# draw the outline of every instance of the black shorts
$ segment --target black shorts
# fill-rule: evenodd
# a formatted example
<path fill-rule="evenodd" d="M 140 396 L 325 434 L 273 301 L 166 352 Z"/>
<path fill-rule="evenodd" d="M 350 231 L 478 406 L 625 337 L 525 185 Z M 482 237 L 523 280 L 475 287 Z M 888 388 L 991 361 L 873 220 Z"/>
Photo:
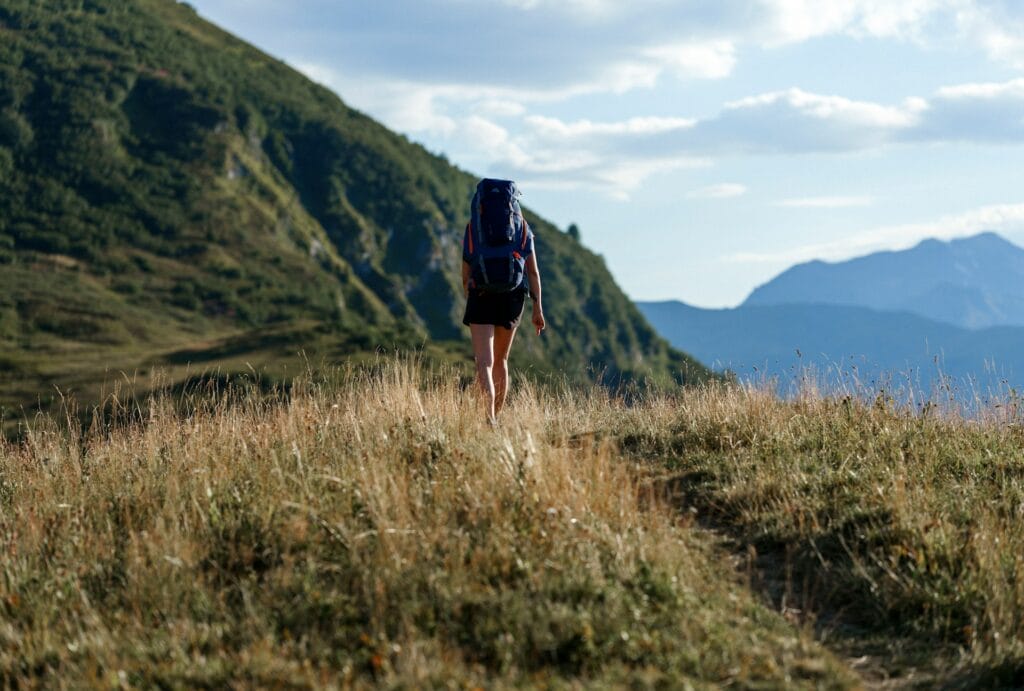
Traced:
<path fill-rule="evenodd" d="M 516 290 L 506 293 L 486 293 L 470 289 L 463 321 L 464 325 L 477 324 L 492 325 L 502 327 L 510 330 L 516 328 L 520 323 L 524 308 L 527 292 L 522 290 Z"/>

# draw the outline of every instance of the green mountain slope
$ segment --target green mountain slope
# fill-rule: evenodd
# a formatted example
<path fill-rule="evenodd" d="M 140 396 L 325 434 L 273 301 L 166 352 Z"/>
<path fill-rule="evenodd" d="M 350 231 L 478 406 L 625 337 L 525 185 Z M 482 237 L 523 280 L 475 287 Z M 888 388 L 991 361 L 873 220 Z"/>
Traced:
<path fill-rule="evenodd" d="M 189 6 L 169 0 L 3 0 L 0 5 L 0 399 L 9 404 L 29 402 L 47 387 L 90 387 L 113 371 L 135 372 L 168 366 L 172 377 L 183 377 L 187 363 L 232 367 L 270 362 L 302 348 L 327 356 L 428 343 L 437 352 L 466 352 L 447 343 L 463 338 L 459 269 L 461 235 L 474 178 L 347 106 L 329 91 L 203 20 Z M 543 339 L 525 338 L 516 356 L 536 366 L 582 378 L 603 370 L 607 376 L 702 379 L 708 371 L 661 340 L 616 286 L 600 258 L 528 210 L 527 217 L 537 234 L 550 329 Z"/>

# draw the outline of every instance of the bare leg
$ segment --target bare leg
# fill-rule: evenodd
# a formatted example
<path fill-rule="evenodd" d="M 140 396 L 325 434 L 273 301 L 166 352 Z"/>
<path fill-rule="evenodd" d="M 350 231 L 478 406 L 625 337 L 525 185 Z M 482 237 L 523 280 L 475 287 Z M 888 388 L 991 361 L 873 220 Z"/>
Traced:
<path fill-rule="evenodd" d="M 495 327 L 491 325 L 471 324 L 470 328 L 477 373 L 477 379 L 485 400 L 485 412 L 489 422 L 493 422 L 495 418 L 495 386 L 493 378 Z"/>
<path fill-rule="evenodd" d="M 516 331 L 515 327 L 511 330 L 495 326 L 493 351 L 494 353 L 493 378 L 495 393 L 495 414 L 499 414 L 503 408 L 509 388 L 510 376 L 508 366 L 508 357 Z"/>

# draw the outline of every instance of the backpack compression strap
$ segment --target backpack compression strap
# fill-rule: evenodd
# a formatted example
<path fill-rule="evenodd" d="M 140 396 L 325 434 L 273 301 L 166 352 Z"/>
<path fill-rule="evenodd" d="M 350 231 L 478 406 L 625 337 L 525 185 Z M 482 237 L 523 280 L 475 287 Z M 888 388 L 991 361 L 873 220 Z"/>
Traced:
<path fill-rule="evenodd" d="M 474 253 L 473 245 L 474 241 L 482 248 L 484 245 L 482 234 L 482 202 L 478 190 L 473 199 L 473 207 L 471 217 L 469 224 L 470 244 L 470 254 Z"/>

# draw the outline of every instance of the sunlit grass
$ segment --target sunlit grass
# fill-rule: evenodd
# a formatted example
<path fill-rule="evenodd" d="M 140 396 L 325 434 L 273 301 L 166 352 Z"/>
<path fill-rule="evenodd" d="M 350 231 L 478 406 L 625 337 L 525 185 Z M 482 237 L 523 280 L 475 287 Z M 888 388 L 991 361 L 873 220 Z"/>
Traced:
<path fill-rule="evenodd" d="M 0 449 L 0 533 L 4 557 L 0 585 L 0 675 L 52 685 L 345 684 L 421 685 L 857 685 L 840 656 L 859 657 L 863 674 L 965 685 L 1011 683 L 1024 671 L 1024 437 L 1014 401 L 965 417 L 952 407 L 897 405 L 888 397 L 825 396 L 810 390 L 787 402 L 764 390 L 722 385 L 617 398 L 605 390 L 519 383 L 498 429 L 486 426 L 474 389 L 453 370 L 386 358 L 377 363 L 298 378 L 286 393 L 212 386 L 144 400 L 115 393 L 87 425 L 71 405 L 63 418 L 39 416 Z"/>
<path fill-rule="evenodd" d="M 474 390 L 463 390 L 458 376 L 405 360 L 298 380 L 287 395 L 213 389 L 125 404 L 112 400 L 86 429 L 72 410 L 64 419 L 37 417 L 17 442 L 0 446 L 0 533 L 4 555 L 0 597 L 0 674 L 53 686 L 279 684 L 532 685 L 751 685 L 850 686 L 855 679 L 803 629 L 795 628 L 750 594 L 719 546 L 647 483 L 654 460 L 637 455 L 638 444 L 688 434 L 680 424 L 719 425 L 699 433 L 726 440 L 731 417 L 763 409 L 772 425 L 786 416 L 769 401 L 719 389 L 624 403 L 599 390 L 542 390 L 521 384 L 497 431 L 486 427 Z"/>
<path fill-rule="evenodd" d="M 941 674 L 1009 683 L 1024 672 L 1024 421 L 1013 396 L 979 409 L 976 400 L 962 407 L 947 396 L 934 403 L 898 405 L 886 394 L 825 396 L 808 389 L 788 403 L 762 390 L 735 388 L 691 392 L 674 401 L 628 412 L 610 432 L 630 455 L 665 473 L 658 481 L 677 490 L 678 501 L 693 506 L 757 553 L 773 555 L 767 562 L 776 568 L 775 597 L 812 621 L 818 612 L 833 618 L 821 633 L 834 639 L 850 633 L 916 641 L 916 663 L 939 668 Z"/>

